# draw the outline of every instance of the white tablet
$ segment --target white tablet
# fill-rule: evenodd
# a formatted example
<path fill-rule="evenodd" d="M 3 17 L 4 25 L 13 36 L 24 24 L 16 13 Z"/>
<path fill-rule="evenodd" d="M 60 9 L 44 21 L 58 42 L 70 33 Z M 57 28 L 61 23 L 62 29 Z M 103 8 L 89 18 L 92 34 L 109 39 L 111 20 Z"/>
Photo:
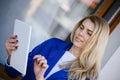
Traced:
<path fill-rule="evenodd" d="M 15 52 L 14 50 L 11 56 L 10 65 L 15 69 L 21 73 L 22 73 L 23 77 L 26 73 L 27 64 L 29 49 L 30 43 L 31 33 L 32 27 L 24 22 L 21 21 L 17 19 L 15 21 L 14 30 L 14 34 L 18 36 L 17 37 L 19 45 L 17 50 Z"/>

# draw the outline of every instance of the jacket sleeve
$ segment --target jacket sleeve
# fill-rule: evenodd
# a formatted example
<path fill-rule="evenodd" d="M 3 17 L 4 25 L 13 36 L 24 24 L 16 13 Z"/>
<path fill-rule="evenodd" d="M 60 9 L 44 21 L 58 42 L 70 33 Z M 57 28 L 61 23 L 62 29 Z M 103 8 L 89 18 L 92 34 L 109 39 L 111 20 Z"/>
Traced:
<path fill-rule="evenodd" d="M 16 70 L 10 66 L 8 64 L 7 66 L 7 62 L 4 67 L 5 67 L 4 70 L 8 75 L 8 76 L 12 78 L 16 78 L 16 77 L 21 75 L 21 73 L 20 73 Z"/>
<path fill-rule="evenodd" d="M 27 71 L 25 76 L 24 78 L 23 76 L 24 80 L 35 80 L 34 69 L 34 62 L 33 57 L 36 55 L 42 55 L 46 57 L 46 59 L 48 54 L 49 56 L 49 50 L 50 50 L 52 46 L 51 46 L 53 41 L 54 41 L 53 37 L 52 39 L 50 39 L 44 42 L 33 49 L 29 54 L 28 63 L 27 67 Z"/>
<path fill-rule="evenodd" d="M 53 43 L 54 39 L 54 38 L 50 39 L 49 39 L 37 46 L 29 53 L 28 61 L 26 74 L 23 78 L 27 79 L 28 80 L 34 80 L 35 76 L 34 77 L 33 63 L 34 63 L 33 58 L 34 56 L 40 54 L 44 56 L 47 56 L 48 51 L 51 44 L 52 41 Z M 4 70 L 8 75 L 9 76 L 12 78 L 16 78 L 16 77 L 21 75 L 21 73 L 20 73 L 16 70 L 10 66 L 6 65 L 5 66 Z"/>

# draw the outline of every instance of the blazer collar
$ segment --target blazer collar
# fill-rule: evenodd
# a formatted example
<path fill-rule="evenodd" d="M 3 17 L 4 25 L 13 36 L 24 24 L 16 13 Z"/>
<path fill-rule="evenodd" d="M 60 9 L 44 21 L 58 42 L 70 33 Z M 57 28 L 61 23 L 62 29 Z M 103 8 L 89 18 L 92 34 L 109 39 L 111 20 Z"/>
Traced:
<path fill-rule="evenodd" d="M 70 49 L 73 44 L 71 42 L 67 42 L 65 43 L 57 45 L 53 50 L 51 55 L 50 53 L 50 55 L 48 59 L 48 65 L 50 65 L 46 72 L 45 73 L 45 78 L 51 70 L 59 60 L 63 55 L 65 52 L 66 51 Z"/>

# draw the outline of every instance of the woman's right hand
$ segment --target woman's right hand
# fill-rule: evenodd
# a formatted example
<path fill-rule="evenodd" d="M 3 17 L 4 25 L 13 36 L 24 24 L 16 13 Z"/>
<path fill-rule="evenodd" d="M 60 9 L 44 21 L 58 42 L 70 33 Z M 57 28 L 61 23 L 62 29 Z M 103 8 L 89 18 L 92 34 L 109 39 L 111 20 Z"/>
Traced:
<path fill-rule="evenodd" d="M 44 56 L 40 55 L 35 55 L 33 59 L 34 59 L 34 71 L 36 79 L 37 80 L 46 80 L 44 79 L 44 75 L 45 71 L 49 68 L 48 67 L 47 61 Z"/>
<path fill-rule="evenodd" d="M 7 60 L 8 64 L 10 63 L 10 59 L 12 52 L 13 51 L 17 50 L 18 46 L 18 44 L 17 35 L 11 35 L 9 39 L 7 40 L 6 41 L 5 46 L 8 56 L 8 62 Z"/>

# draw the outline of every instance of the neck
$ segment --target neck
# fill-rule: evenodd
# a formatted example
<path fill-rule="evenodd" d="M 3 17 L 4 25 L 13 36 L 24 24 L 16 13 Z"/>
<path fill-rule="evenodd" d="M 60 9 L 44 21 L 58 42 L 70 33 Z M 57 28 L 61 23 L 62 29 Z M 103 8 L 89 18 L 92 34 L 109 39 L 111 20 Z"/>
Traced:
<path fill-rule="evenodd" d="M 70 49 L 69 52 L 75 56 L 76 57 L 78 57 L 80 55 L 81 51 L 82 50 L 77 47 L 73 45 Z"/>

